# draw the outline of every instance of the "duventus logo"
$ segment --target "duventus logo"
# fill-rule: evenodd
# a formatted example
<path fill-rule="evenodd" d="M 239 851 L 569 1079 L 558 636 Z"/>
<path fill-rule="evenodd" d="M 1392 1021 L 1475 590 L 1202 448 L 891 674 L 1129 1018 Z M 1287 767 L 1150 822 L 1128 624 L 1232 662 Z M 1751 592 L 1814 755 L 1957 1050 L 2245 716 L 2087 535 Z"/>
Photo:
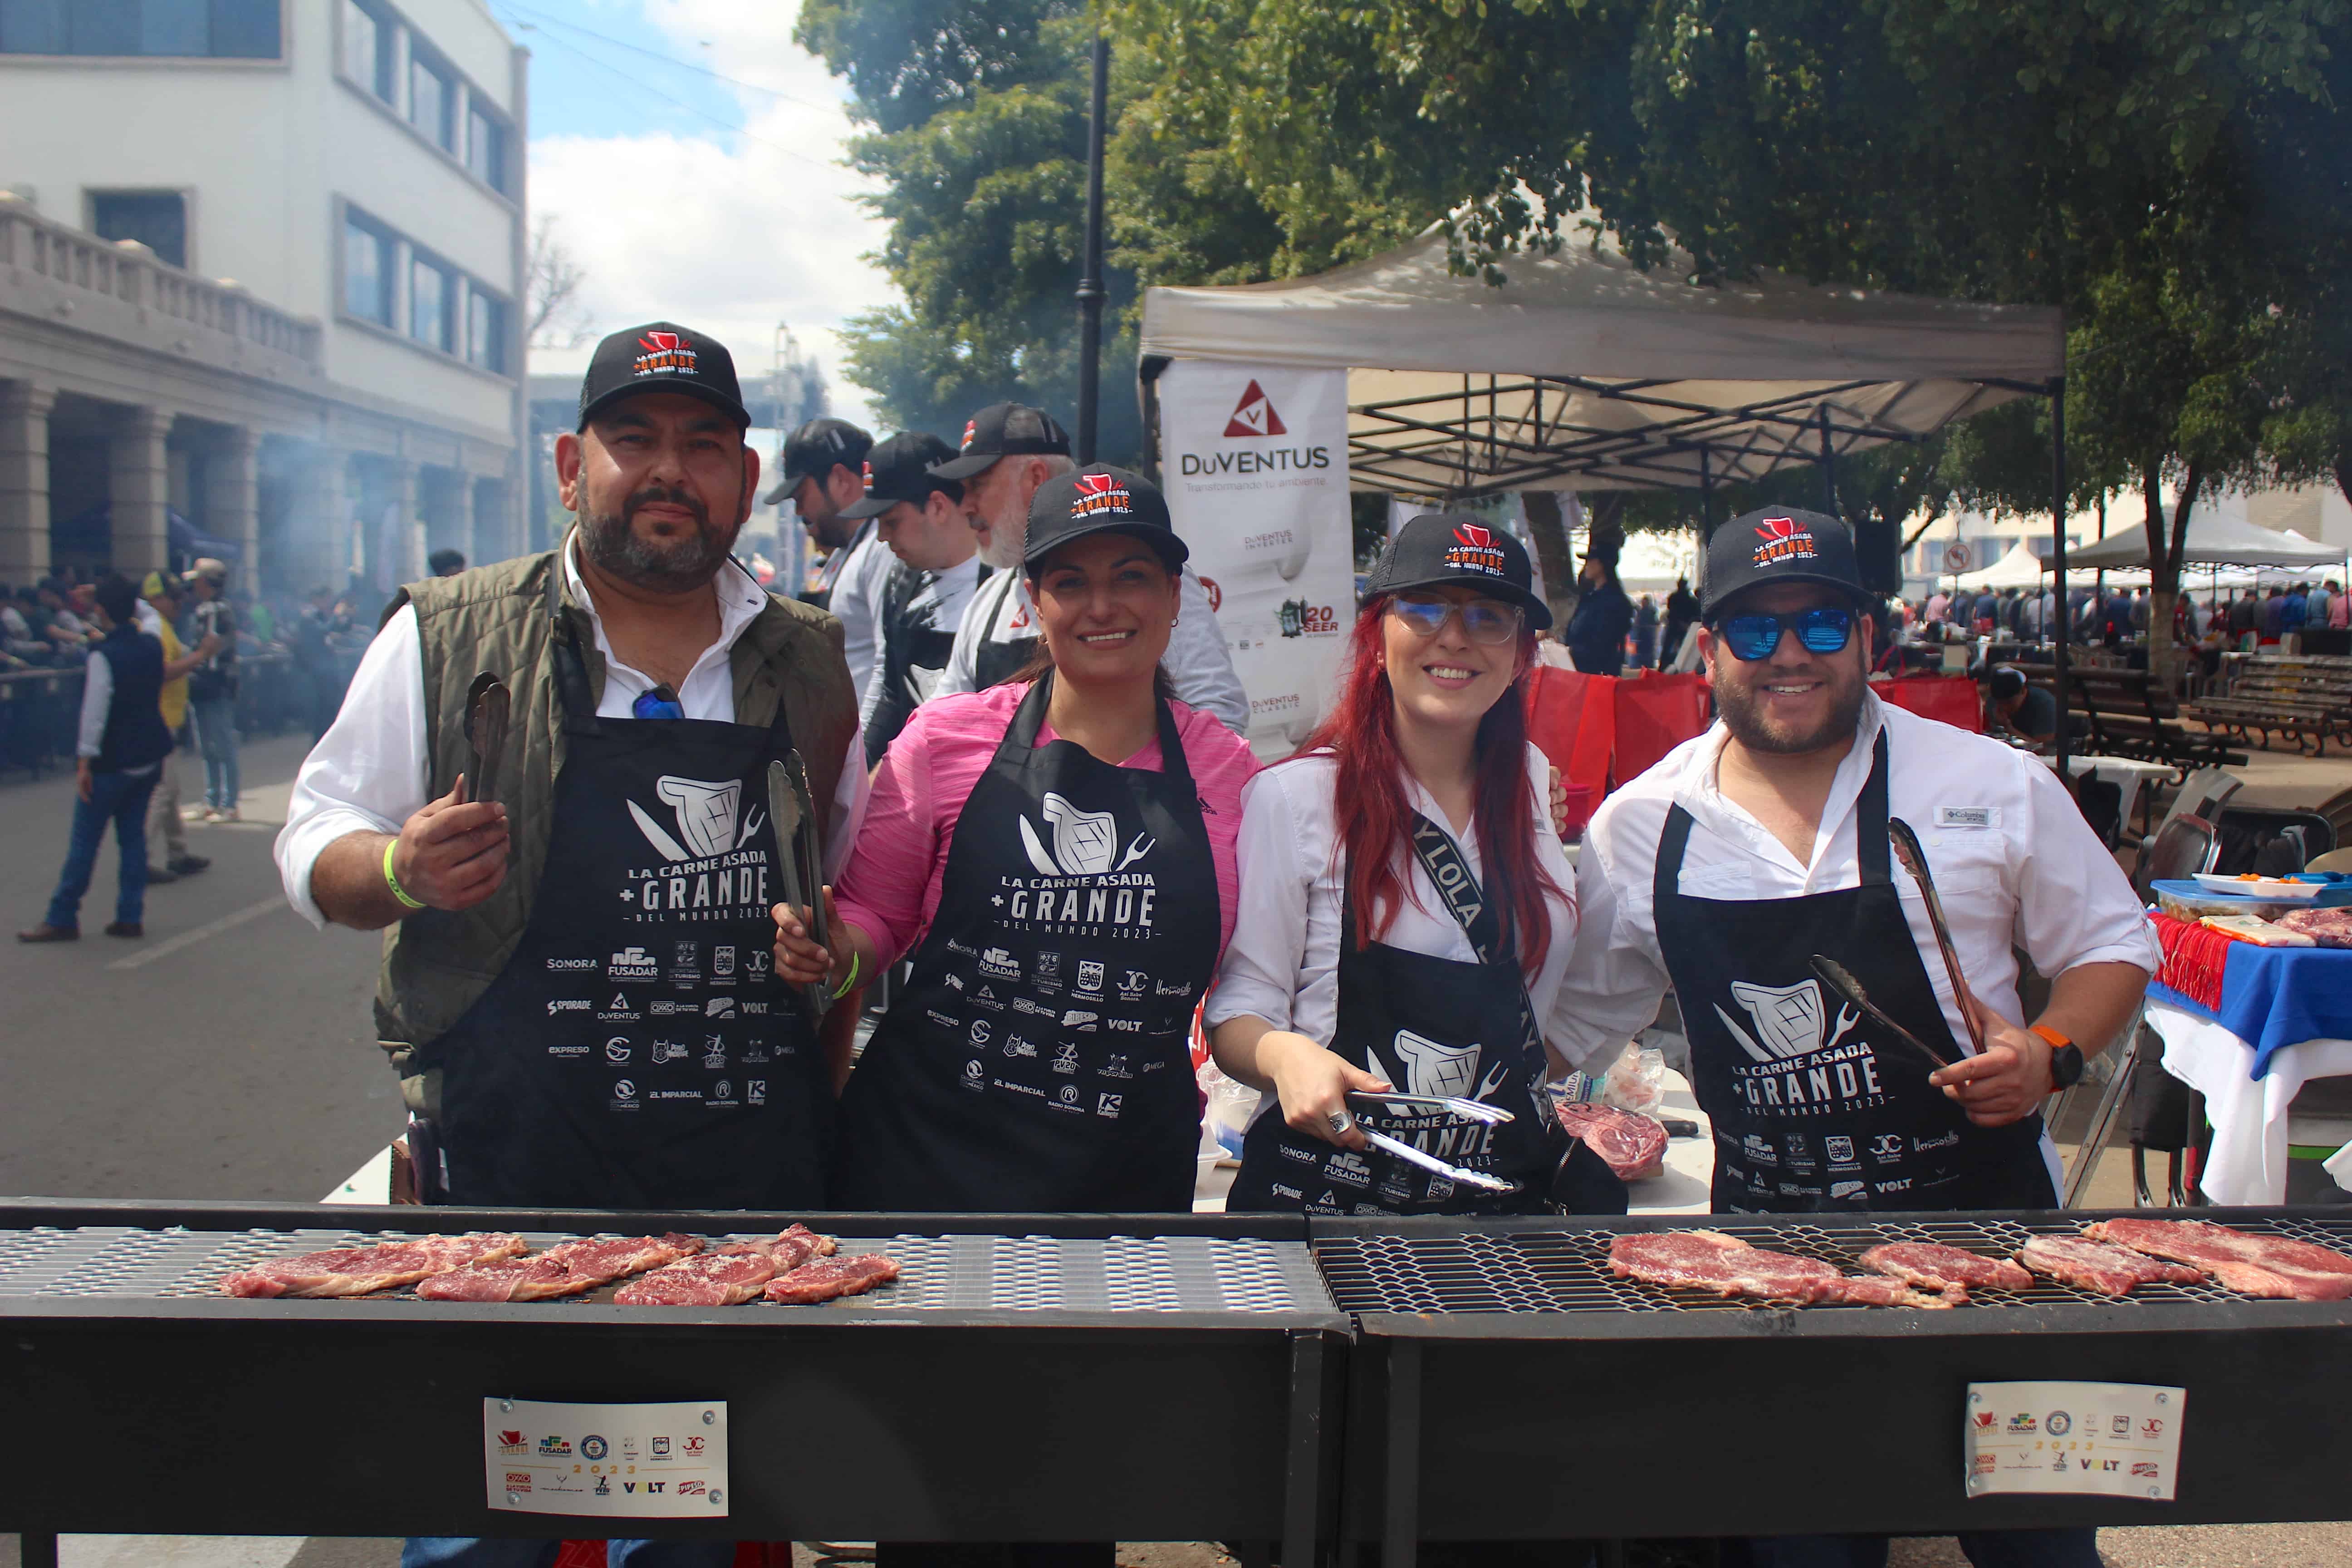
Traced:
<path fill-rule="evenodd" d="M 1209 477 L 1328 469 L 1333 465 L 1330 449 L 1323 446 L 1224 447 L 1212 452 L 1183 452 L 1179 455 L 1178 471 L 1184 477 Z M 1249 380 L 1222 433 L 1223 439 L 1258 441 L 1289 435 L 1288 428 L 1257 379 Z"/>
<path fill-rule="evenodd" d="M 1254 378 L 1249 381 L 1223 434 L 1228 438 L 1287 435 L 1287 429 L 1271 401 L 1263 391 L 1258 381 Z"/>
<path fill-rule="evenodd" d="M 635 799 L 625 803 L 632 819 L 660 862 L 631 871 L 620 897 L 637 910 L 634 919 L 681 921 L 751 919 L 769 906 L 769 851 L 747 847 L 767 821 L 764 811 L 741 814 L 741 780 L 706 781 L 665 774 L 656 781 L 656 795 L 668 808 L 667 824 Z"/>

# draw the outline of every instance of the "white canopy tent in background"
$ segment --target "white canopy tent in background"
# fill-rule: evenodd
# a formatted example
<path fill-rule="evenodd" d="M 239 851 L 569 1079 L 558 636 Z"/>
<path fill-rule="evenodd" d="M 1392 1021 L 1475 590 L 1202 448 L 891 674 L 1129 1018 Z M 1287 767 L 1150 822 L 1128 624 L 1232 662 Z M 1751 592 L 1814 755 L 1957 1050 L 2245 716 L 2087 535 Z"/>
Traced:
<path fill-rule="evenodd" d="M 2305 539 L 2290 531 L 2273 531 L 2217 510 L 2191 510 L 2182 559 L 2184 565 L 2308 567 L 2343 564 L 2347 557 L 2342 549 Z M 2069 568 L 2147 567 L 2150 557 L 2144 524 L 2111 531 L 2105 539 L 2074 548 L 2069 554 Z"/>
<path fill-rule="evenodd" d="M 2027 541 L 2020 539 L 2000 560 L 1978 571 L 1937 579 L 1937 585 L 1971 591 L 1992 589 L 2049 587 L 2051 575 L 2047 561 L 2034 553 Z M 2103 574 L 2108 585 L 2145 586 L 2151 575 L 2145 570 L 2110 569 Z M 2095 569 L 2073 569 L 2079 555 L 2070 558 L 2069 586 L 2077 587 L 2094 585 L 2103 574 Z"/>
<path fill-rule="evenodd" d="M 2063 331 L 2057 310 L 1927 300 L 1846 287 L 1817 287 L 1778 273 L 1717 289 L 1689 283 L 1690 259 L 1679 252 L 1644 274 L 1608 237 L 1570 239 L 1556 256 L 1514 256 L 1500 286 L 1448 272 L 1445 236 L 1434 227 L 1391 253 L 1313 278 L 1265 284 L 1147 289 L 1140 345 L 1146 390 L 1171 358 L 1348 370 L 1351 485 L 1447 499 L 1512 489 L 1696 486 L 1760 477 L 1789 463 L 1819 463 L 1890 441 L 1920 439 L 1951 420 L 2047 387 L 2063 371 Z"/>

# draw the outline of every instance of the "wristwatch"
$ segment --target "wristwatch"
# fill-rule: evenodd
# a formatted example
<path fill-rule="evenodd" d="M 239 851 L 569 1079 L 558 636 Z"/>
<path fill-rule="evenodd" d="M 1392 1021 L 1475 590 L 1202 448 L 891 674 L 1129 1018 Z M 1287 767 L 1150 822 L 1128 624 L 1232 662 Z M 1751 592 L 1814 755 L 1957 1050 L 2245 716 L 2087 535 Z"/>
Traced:
<path fill-rule="evenodd" d="M 2079 1082 L 2085 1071 L 2085 1058 L 2082 1050 L 2063 1035 L 2045 1026 L 2034 1025 L 2029 1031 L 2042 1038 L 2052 1047 L 2050 1069 L 2053 1089 L 2063 1089 Z"/>

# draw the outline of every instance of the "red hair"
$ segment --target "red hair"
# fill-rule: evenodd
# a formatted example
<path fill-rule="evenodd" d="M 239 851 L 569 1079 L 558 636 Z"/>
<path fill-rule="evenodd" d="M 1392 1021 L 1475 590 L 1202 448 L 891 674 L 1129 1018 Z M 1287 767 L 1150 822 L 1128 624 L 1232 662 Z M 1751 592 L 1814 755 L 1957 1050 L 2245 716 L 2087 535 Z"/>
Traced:
<path fill-rule="evenodd" d="M 1403 786 L 1405 766 L 1395 741 L 1392 690 L 1384 665 L 1384 621 L 1389 595 L 1367 602 L 1351 631 L 1349 660 L 1338 702 L 1297 753 L 1329 752 L 1335 759 L 1335 853 L 1344 852 L 1353 877 L 1349 897 L 1360 947 L 1384 935 L 1407 897 L 1421 908 L 1402 871 L 1411 841 L 1411 813 Z M 1532 974 L 1540 965 L 1551 934 L 1544 896 L 1567 897 L 1537 859 L 1526 757 L 1524 683 L 1534 657 L 1534 634 L 1522 630 L 1510 684 L 1480 721 L 1474 742 L 1474 828 L 1484 870 L 1484 890 L 1500 918 L 1502 945 L 1517 952 L 1523 972 Z"/>

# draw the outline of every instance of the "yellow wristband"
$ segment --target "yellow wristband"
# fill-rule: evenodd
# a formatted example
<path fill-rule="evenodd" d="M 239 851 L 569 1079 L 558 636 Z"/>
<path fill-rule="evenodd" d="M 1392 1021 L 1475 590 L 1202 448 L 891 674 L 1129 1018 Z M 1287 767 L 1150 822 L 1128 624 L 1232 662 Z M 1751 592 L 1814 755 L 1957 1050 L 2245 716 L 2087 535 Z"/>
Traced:
<path fill-rule="evenodd" d="M 417 910 L 427 907 L 424 902 L 414 898 L 404 889 L 397 879 L 394 869 L 394 859 L 398 841 L 396 837 L 387 842 L 383 861 L 383 874 L 387 886 L 397 900 L 409 910 Z"/>
<path fill-rule="evenodd" d="M 830 993 L 831 999 L 839 1000 L 856 984 L 862 963 L 862 955 L 853 951 L 853 961 L 851 969 L 839 986 Z"/>

